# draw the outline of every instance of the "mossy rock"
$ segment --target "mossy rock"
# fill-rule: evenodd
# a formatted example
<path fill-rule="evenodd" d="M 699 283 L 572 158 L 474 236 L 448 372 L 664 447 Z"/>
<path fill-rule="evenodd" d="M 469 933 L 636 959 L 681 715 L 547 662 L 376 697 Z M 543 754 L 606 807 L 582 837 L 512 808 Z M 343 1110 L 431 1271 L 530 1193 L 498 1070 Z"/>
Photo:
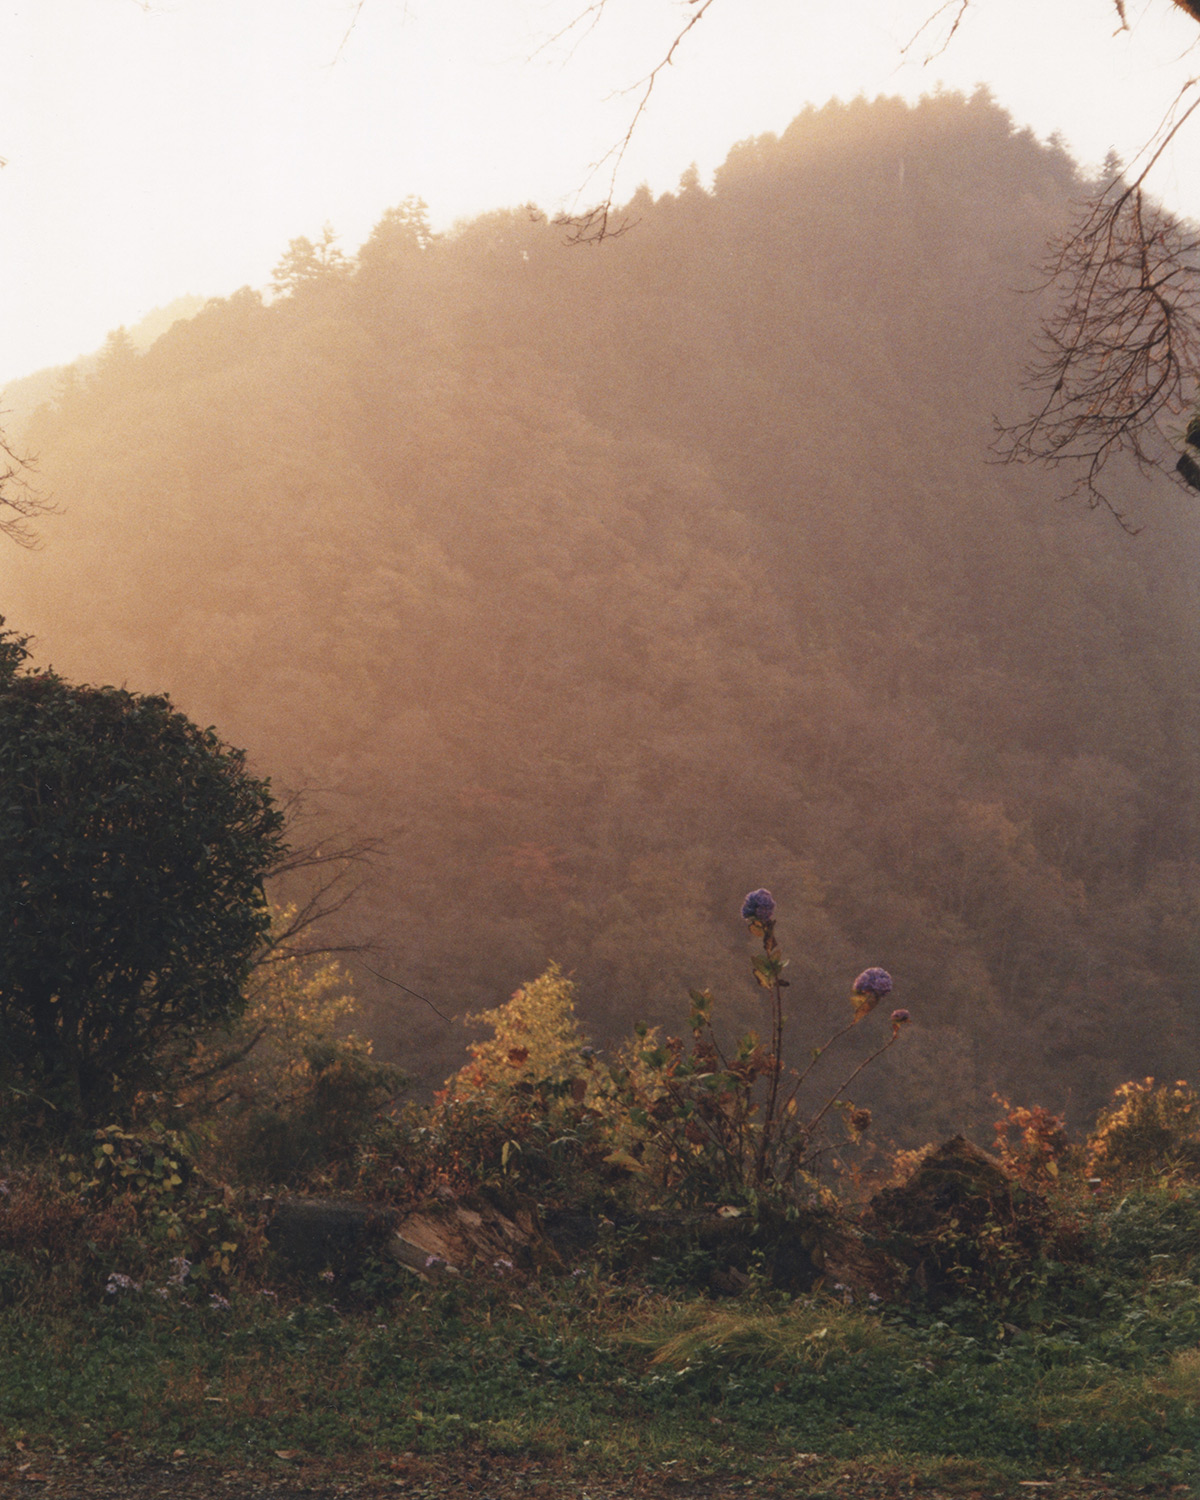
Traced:
<path fill-rule="evenodd" d="M 1012 1205 L 1012 1180 L 999 1161 L 960 1135 L 953 1137 L 921 1160 L 903 1186 L 883 1190 L 871 1202 L 868 1213 L 873 1220 L 906 1233 L 935 1233 L 950 1216 L 966 1214 L 970 1217 L 985 1217 L 996 1209 L 1009 1210 Z"/>
<path fill-rule="evenodd" d="M 935 1302 L 959 1293 L 993 1291 L 1042 1255 L 1052 1228 L 1045 1200 L 1016 1183 L 998 1160 L 961 1136 L 954 1137 L 923 1158 L 903 1185 L 880 1192 L 870 1201 L 862 1222 L 869 1241 L 906 1269 L 909 1284 Z"/>
<path fill-rule="evenodd" d="M 276 1203 L 267 1231 L 267 1241 L 283 1269 L 309 1277 L 331 1270 L 340 1277 L 359 1273 L 370 1258 L 382 1252 L 395 1226 L 397 1214 L 376 1205 L 318 1198 L 288 1198 Z"/>

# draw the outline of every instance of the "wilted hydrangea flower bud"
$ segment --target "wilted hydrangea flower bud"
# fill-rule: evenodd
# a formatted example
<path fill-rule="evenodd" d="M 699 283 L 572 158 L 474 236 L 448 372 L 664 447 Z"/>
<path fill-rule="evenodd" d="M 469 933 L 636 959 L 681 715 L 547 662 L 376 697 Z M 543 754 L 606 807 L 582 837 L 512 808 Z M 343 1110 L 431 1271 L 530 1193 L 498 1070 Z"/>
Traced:
<path fill-rule="evenodd" d="M 773 918 L 775 910 L 775 902 L 769 890 L 761 888 L 750 893 L 744 898 L 741 914 L 745 920 L 766 923 Z"/>
<path fill-rule="evenodd" d="M 892 989 L 892 979 L 886 970 L 878 967 L 871 967 L 862 972 L 854 982 L 851 997 L 856 1021 L 860 1021 L 874 1009 L 882 998 Z"/>
<path fill-rule="evenodd" d="M 881 967 L 870 967 L 862 972 L 854 982 L 853 993 L 857 995 L 871 995 L 877 1001 L 889 993 L 893 987 L 893 982 L 889 973 Z"/>
<path fill-rule="evenodd" d="M 899 1026 L 906 1024 L 912 1019 L 909 1010 L 902 1008 L 893 1010 L 891 1018 L 894 1025 Z"/>

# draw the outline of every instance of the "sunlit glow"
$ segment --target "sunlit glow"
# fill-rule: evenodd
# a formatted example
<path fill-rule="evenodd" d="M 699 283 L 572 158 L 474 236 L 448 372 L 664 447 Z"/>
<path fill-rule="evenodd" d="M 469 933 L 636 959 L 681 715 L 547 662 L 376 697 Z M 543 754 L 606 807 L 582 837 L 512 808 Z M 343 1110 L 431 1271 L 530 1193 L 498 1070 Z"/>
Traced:
<path fill-rule="evenodd" d="M 427 200 L 437 228 L 492 207 L 534 200 L 549 210 L 579 205 L 606 191 L 609 165 L 588 173 L 622 139 L 640 97 L 638 84 L 661 58 L 689 11 L 671 0 L 609 0 L 596 25 L 571 27 L 581 0 L 236 0 L 18 0 L 0 14 L 7 83 L 0 104 L 2 251 L 0 376 L 14 377 L 96 347 L 107 331 L 187 292 L 220 296 L 243 284 L 264 285 L 288 240 L 332 223 L 352 250 L 386 207 L 415 192 Z M 944 50 L 949 11 L 922 32 L 936 0 L 858 0 L 835 7 L 780 0 L 716 0 L 659 79 L 621 167 L 617 192 L 629 193 L 641 181 L 668 190 L 693 160 L 707 175 L 738 138 L 783 127 L 809 100 L 987 85 L 1016 118 L 1044 136 L 1059 130 L 1082 160 L 1099 161 L 1110 147 L 1133 156 L 1196 67 L 1194 25 L 1163 0 L 1128 6 L 1132 32 L 1116 35 L 1117 16 L 1097 0 L 975 0 Z M 1199 138 L 1194 130 L 1174 147 L 1157 175 L 1158 190 L 1186 213 L 1200 214 L 1200 175 L 1188 170 Z"/>

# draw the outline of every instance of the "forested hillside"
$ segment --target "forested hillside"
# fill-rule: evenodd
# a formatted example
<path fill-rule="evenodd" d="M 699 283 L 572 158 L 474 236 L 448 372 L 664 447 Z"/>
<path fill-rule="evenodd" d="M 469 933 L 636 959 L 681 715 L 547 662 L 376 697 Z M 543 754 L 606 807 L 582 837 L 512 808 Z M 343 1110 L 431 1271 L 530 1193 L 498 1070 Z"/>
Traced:
<path fill-rule="evenodd" d="M 1135 539 L 1059 496 L 1057 477 L 988 462 L 993 414 L 1020 414 L 1019 377 L 1037 321 L 1036 264 L 1081 187 L 1075 166 L 979 96 L 830 105 L 734 150 L 713 184 L 630 204 L 631 231 L 599 246 L 566 249 L 561 232 L 527 209 L 490 215 L 435 237 L 412 200 L 386 215 L 355 258 L 293 243 L 270 302 L 247 289 L 175 325 L 142 355 L 121 339 L 32 420 L 25 438 L 60 509 L 36 554 L 4 553 L 3 613 L 69 676 L 162 692 L 250 755 L 280 785 L 314 784 L 332 819 L 385 837 L 388 850 L 352 922 L 382 943 L 372 962 L 453 1014 L 492 1005 L 555 959 L 575 975 L 584 1020 L 601 1043 L 646 1020 L 682 1019 L 688 986 L 713 985 L 742 1023 L 757 1023 L 738 908 L 746 889 L 770 886 L 791 971 L 797 1054 L 845 1005 L 850 979 L 867 964 L 885 964 L 916 1024 L 861 1093 L 903 1139 L 927 1139 L 989 1114 L 993 1089 L 1082 1117 L 1130 1075 L 1194 1076 L 1200 1039 L 1200 596 L 1200 515 L 1167 483 L 1130 480 L 1121 504 L 1144 528 Z M 430 1082 L 457 1065 L 465 1034 L 361 972 L 381 1050 Z"/>

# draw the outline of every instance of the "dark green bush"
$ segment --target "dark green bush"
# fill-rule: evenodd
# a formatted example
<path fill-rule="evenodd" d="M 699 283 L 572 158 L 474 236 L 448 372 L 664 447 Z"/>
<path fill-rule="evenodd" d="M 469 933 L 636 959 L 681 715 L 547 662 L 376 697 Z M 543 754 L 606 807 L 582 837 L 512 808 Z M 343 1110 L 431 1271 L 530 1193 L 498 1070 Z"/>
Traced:
<path fill-rule="evenodd" d="M 374 1061 L 365 1045 L 353 1040 L 325 1039 L 308 1042 L 303 1051 L 303 1065 L 295 1074 L 288 1097 L 271 1102 L 256 1099 L 240 1117 L 223 1122 L 222 1141 L 240 1178 L 254 1183 L 298 1186 L 315 1173 L 331 1174 L 353 1184 L 352 1164 L 358 1149 L 368 1143 L 380 1124 L 380 1112 L 389 1105 L 406 1080 L 396 1067 Z"/>
<path fill-rule="evenodd" d="M 25 642 L 0 631 L 0 930 L 0 1054 L 7 1099 L 50 1120 L 102 1123 L 128 1110 L 139 1091 L 167 1083 L 186 1057 L 192 1035 L 238 1014 L 251 962 L 269 925 L 262 880 L 283 849 L 282 820 L 265 783 L 248 775 L 243 756 L 188 720 L 164 697 L 142 696 L 114 688 L 72 685 L 52 672 L 24 673 Z"/>

